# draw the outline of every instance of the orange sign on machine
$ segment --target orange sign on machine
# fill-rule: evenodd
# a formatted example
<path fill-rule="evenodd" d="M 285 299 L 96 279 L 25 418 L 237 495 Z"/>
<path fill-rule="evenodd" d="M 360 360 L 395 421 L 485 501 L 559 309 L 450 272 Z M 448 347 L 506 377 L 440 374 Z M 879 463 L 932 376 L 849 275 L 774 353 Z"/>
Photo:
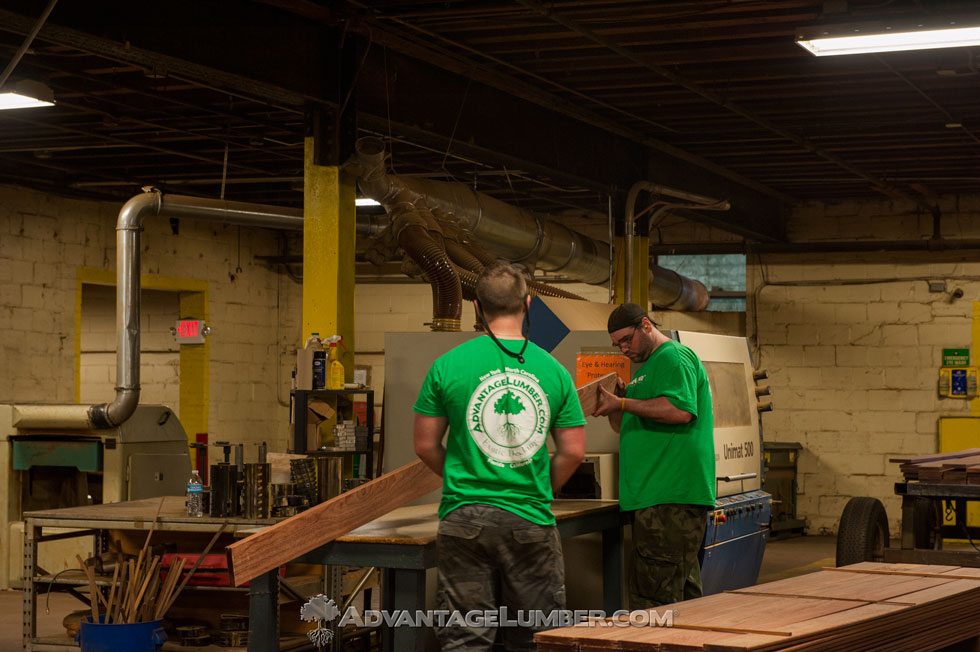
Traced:
<path fill-rule="evenodd" d="M 626 356 L 616 353 L 584 353 L 576 355 L 576 377 L 575 382 L 576 388 L 613 372 L 617 374 L 624 384 L 630 382 L 630 360 Z"/>

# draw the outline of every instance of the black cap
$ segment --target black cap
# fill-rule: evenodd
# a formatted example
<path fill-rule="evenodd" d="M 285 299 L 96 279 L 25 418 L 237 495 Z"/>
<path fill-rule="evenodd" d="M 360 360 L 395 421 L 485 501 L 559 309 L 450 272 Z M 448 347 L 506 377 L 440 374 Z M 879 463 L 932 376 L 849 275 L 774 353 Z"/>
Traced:
<path fill-rule="evenodd" d="M 649 318 L 645 310 L 639 305 L 632 303 L 624 303 L 616 308 L 610 315 L 608 319 L 607 326 L 609 333 L 625 328 L 638 325 L 644 317 Z"/>

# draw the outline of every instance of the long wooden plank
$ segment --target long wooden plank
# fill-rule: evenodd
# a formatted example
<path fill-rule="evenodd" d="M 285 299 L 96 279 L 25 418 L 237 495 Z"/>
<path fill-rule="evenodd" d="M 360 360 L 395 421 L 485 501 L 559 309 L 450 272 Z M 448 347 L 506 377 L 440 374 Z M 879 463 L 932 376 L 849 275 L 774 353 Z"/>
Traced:
<path fill-rule="evenodd" d="M 400 468 L 230 545 L 226 547 L 232 584 L 239 586 L 263 573 L 270 571 L 353 530 L 405 504 L 441 487 L 442 479 L 419 461 Z"/>
<path fill-rule="evenodd" d="M 925 462 L 931 462 L 939 460 L 944 460 L 980 454 L 980 448 L 972 448 L 958 451 L 948 452 L 912 457 L 897 457 L 889 458 L 889 462 L 893 463 L 908 464 L 915 464 Z"/>
<path fill-rule="evenodd" d="M 618 376 L 616 372 L 611 373 L 589 382 L 576 389 L 582 408 L 584 414 L 590 417 L 598 405 L 599 401 L 599 386 L 612 393 L 616 386 Z"/>

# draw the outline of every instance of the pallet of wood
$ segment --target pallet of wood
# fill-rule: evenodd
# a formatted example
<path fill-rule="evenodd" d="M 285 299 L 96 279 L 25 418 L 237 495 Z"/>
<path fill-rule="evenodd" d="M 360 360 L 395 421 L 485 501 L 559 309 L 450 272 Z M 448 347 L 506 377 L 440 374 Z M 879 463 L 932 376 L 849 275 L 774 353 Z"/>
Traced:
<path fill-rule="evenodd" d="M 975 448 L 958 451 L 940 453 L 915 457 L 898 457 L 890 458 L 890 462 L 899 464 L 906 481 L 917 481 L 927 483 L 958 484 L 967 484 L 969 479 L 969 468 L 975 466 L 979 469 L 973 474 L 977 476 L 977 484 L 980 484 L 980 449 Z"/>
<path fill-rule="evenodd" d="M 671 610 L 672 623 L 656 626 L 657 618 L 646 618 L 652 625 L 632 626 L 624 616 L 617 625 L 608 620 L 541 632 L 535 636 L 538 652 L 596 652 L 604 650 L 674 652 L 930 652 L 980 635 L 980 569 L 945 566 L 864 562 L 840 568 L 832 568 L 802 576 L 660 607 L 656 610 L 661 617 Z M 644 621 L 633 613 L 633 621 Z"/>

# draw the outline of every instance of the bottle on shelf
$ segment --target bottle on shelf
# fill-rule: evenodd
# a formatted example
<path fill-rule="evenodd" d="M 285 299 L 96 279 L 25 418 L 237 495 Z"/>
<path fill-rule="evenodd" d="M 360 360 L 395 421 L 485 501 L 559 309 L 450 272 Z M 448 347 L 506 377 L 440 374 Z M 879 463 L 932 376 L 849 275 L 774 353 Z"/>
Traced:
<path fill-rule="evenodd" d="M 191 517 L 203 517 L 203 484 L 198 470 L 193 470 L 192 475 L 187 484 L 187 493 L 186 497 L 187 511 L 187 515 Z"/>
<path fill-rule="evenodd" d="M 339 361 L 339 351 L 337 346 L 342 340 L 342 336 L 336 335 L 325 339 L 329 344 L 329 353 L 326 363 L 326 389 L 343 390 L 345 383 L 345 372 L 343 364 Z"/>
<path fill-rule="evenodd" d="M 313 332 L 306 342 L 304 348 L 297 351 L 297 379 L 296 388 L 302 390 L 314 390 L 313 381 L 314 360 L 316 352 L 323 351 L 323 346 L 318 332 Z"/>

